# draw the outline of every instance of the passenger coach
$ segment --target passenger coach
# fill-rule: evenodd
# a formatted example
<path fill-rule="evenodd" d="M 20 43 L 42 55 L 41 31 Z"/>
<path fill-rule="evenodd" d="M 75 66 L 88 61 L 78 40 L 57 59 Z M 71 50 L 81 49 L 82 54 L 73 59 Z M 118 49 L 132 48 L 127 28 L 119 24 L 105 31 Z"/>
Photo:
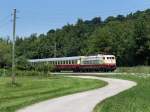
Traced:
<path fill-rule="evenodd" d="M 54 58 L 38 59 L 33 59 L 28 61 L 32 64 L 43 63 L 48 63 L 54 65 L 55 71 L 66 71 L 83 72 L 99 71 L 103 71 L 105 72 L 110 71 L 114 71 L 116 68 L 116 60 L 114 55 L 107 55 L 97 54 L 99 55 L 91 56 L 80 56 L 70 57 Z"/>

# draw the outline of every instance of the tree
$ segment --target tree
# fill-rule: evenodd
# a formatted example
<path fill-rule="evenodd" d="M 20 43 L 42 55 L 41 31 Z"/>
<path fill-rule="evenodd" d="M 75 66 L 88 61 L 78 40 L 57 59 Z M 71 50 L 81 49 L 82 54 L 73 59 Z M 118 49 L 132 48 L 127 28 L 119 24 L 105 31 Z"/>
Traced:
<path fill-rule="evenodd" d="M 149 45 L 150 47 L 149 42 L 150 44 L 150 37 L 149 32 L 150 30 L 148 30 L 147 25 L 141 17 L 140 19 L 138 19 L 135 23 L 134 27 L 134 31 L 135 45 L 136 43 L 135 48 L 135 62 L 138 66 L 138 64 L 147 65 L 149 64 L 150 50 Z"/>
<path fill-rule="evenodd" d="M 6 41 L 1 39 L 0 42 L 0 68 L 3 67 L 7 66 L 10 67 L 11 65 L 11 44 L 6 42 Z"/>
<path fill-rule="evenodd" d="M 20 70 L 28 70 L 29 68 L 29 64 L 27 60 L 24 56 L 21 56 L 17 58 L 16 61 L 16 68 Z"/>

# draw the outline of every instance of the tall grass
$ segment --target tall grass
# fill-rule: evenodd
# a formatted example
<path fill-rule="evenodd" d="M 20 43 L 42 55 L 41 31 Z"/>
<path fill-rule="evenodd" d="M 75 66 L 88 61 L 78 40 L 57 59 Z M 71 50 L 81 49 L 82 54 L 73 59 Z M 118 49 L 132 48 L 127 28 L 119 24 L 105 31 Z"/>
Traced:
<path fill-rule="evenodd" d="M 31 71 L 23 70 L 25 71 L 17 70 L 15 72 L 16 77 L 17 76 L 49 76 L 52 74 L 48 73 L 41 72 L 35 71 Z M 9 76 L 7 77 L 11 76 L 11 69 L 0 69 L 0 76 L 7 76 L 5 77 Z"/>

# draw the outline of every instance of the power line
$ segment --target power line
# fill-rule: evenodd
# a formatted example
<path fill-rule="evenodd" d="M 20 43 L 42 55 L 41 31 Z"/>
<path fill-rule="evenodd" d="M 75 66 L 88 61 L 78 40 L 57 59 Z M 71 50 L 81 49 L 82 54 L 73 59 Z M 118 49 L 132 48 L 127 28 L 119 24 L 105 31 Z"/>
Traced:
<path fill-rule="evenodd" d="M 2 21 L 8 20 L 6 19 L 10 19 L 11 15 L 8 15 L 4 17 L 5 18 L 0 19 L 0 23 Z"/>
<path fill-rule="evenodd" d="M 0 24 L 0 29 L 7 26 L 9 23 L 10 25 L 10 21 L 8 21 L 2 24 Z"/>

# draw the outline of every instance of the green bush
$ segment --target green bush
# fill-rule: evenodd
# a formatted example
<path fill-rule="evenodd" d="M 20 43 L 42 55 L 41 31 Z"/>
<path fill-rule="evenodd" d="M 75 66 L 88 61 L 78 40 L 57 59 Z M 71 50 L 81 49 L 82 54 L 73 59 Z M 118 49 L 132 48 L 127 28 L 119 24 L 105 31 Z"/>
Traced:
<path fill-rule="evenodd" d="M 9 69 L 0 69 L 0 76 L 10 76 L 11 74 L 11 70 Z"/>
<path fill-rule="evenodd" d="M 50 72 L 54 70 L 54 66 L 50 64 L 46 63 L 40 63 L 38 64 L 37 64 L 33 66 L 32 65 L 32 69 L 36 70 L 37 71 L 46 73 Z"/>

